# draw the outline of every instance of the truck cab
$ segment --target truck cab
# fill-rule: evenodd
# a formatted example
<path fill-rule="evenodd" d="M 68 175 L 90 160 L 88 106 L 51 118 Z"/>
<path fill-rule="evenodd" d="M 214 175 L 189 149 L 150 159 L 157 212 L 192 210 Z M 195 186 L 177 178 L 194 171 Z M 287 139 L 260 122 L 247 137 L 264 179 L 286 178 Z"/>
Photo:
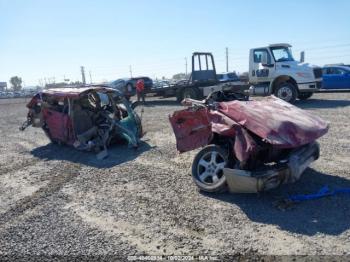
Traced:
<path fill-rule="evenodd" d="M 321 88 L 322 80 L 322 68 L 311 65 L 302 61 L 296 61 L 293 57 L 291 50 L 291 45 L 284 43 L 279 44 L 273 44 L 266 47 L 255 48 L 250 50 L 249 63 L 249 81 L 251 85 L 250 91 L 252 95 L 268 95 L 272 94 L 288 102 L 293 103 L 298 98 L 302 100 L 310 98 L 314 92 Z"/>

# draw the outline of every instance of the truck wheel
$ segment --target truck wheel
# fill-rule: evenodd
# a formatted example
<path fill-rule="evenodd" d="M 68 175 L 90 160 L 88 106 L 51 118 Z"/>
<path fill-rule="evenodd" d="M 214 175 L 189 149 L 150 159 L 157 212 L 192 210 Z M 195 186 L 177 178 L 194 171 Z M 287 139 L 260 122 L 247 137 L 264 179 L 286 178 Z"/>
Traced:
<path fill-rule="evenodd" d="M 176 101 L 180 103 L 183 99 L 183 96 L 181 91 L 179 92 L 178 90 L 176 93 Z"/>
<path fill-rule="evenodd" d="M 195 99 L 199 99 L 199 90 L 196 88 L 185 88 L 182 93 L 182 99 L 187 98 Z"/>
<path fill-rule="evenodd" d="M 298 96 L 299 99 L 301 100 L 305 100 L 311 97 L 313 94 L 312 92 L 300 92 Z"/>
<path fill-rule="evenodd" d="M 224 167 L 227 167 L 228 163 L 228 153 L 222 148 L 216 145 L 208 145 L 198 152 L 192 164 L 192 177 L 196 185 L 202 190 L 208 192 L 220 192 L 226 190 L 226 178 L 223 172 Z"/>
<path fill-rule="evenodd" d="M 297 97 L 297 89 L 292 83 L 286 82 L 284 82 L 280 84 L 279 85 L 275 90 L 274 95 L 279 98 L 285 101 L 290 103 L 294 103 Z"/>

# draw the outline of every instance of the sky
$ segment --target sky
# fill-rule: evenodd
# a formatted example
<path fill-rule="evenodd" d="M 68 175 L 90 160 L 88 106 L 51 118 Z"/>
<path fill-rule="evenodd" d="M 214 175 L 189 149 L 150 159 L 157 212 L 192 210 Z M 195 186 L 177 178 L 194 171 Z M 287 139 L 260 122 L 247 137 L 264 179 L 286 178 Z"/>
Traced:
<path fill-rule="evenodd" d="M 350 1 L 346 0 L 288 0 L 241 1 L 237 0 L 123 0 L 0 0 L 0 82 L 7 81 L 13 76 L 19 75 L 27 86 L 52 81 L 61 82 L 65 78 L 75 81 L 81 80 L 80 66 L 85 66 L 87 82 L 96 82 L 107 81 L 130 76 L 130 67 L 133 76 L 144 75 L 154 78 L 169 77 L 180 72 L 185 72 L 185 58 L 187 58 L 189 71 L 192 52 L 199 51 L 213 52 L 218 72 L 225 72 L 225 47 L 229 49 L 229 71 L 248 72 L 248 62 L 249 49 L 275 43 L 289 43 L 293 45 L 294 58 L 299 59 L 300 51 L 305 50 L 306 61 L 320 66 L 331 63 L 350 63 Z"/>

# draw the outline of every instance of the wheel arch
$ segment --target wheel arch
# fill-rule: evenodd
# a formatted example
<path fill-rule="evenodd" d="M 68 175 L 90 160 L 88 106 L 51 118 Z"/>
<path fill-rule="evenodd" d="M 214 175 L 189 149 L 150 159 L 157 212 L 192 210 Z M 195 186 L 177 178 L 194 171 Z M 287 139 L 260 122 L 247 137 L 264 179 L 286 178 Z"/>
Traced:
<path fill-rule="evenodd" d="M 288 82 L 294 85 L 298 93 L 299 93 L 299 91 L 297 83 L 295 79 L 290 76 L 286 75 L 281 75 L 274 79 L 271 86 L 272 88 L 272 92 L 270 93 L 274 93 L 277 87 L 283 82 Z"/>
<path fill-rule="evenodd" d="M 211 139 L 208 144 L 208 145 L 213 144 L 220 146 L 224 148 L 228 151 L 229 159 L 233 157 L 235 155 L 234 150 L 235 137 L 233 136 L 234 137 L 225 136 L 216 132 L 211 133 L 213 134 Z"/>

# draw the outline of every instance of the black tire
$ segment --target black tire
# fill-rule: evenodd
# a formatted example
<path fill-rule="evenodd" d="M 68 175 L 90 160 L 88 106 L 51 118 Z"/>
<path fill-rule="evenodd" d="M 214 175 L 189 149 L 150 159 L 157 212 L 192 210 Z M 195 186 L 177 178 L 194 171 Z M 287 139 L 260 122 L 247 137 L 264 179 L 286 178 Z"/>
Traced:
<path fill-rule="evenodd" d="M 216 145 L 211 144 L 205 147 L 200 151 L 197 154 L 192 164 L 192 177 L 195 183 L 202 191 L 209 192 L 222 192 L 226 190 L 227 186 L 226 182 L 226 178 L 223 173 L 223 167 L 227 167 L 229 162 L 228 159 L 228 152 L 222 148 Z M 216 157 L 214 162 L 213 154 L 216 153 Z M 215 175 L 218 179 L 213 179 Z"/>
<path fill-rule="evenodd" d="M 177 91 L 176 94 L 176 101 L 180 103 L 183 99 L 182 92 L 183 91 Z"/>
<path fill-rule="evenodd" d="M 285 101 L 290 103 L 294 103 L 297 97 L 298 93 L 298 91 L 295 85 L 291 83 L 287 82 L 283 82 L 278 85 L 279 86 L 275 89 L 274 94 L 275 96 Z"/>
<path fill-rule="evenodd" d="M 182 93 L 182 99 L 187 98 L 195 99 L 199 99 L 200 98 L 199 95 L 199 91 L 198 89 L 193 87 L 188 87 L 190 88 L 185 88 Z"/>
<path fill-rule="evenodd" d="M 314 94 L 311 92 L 300 92 L 298 96 L 299 99 L 302 100 L 306 100 L 312 96 Z"/>

